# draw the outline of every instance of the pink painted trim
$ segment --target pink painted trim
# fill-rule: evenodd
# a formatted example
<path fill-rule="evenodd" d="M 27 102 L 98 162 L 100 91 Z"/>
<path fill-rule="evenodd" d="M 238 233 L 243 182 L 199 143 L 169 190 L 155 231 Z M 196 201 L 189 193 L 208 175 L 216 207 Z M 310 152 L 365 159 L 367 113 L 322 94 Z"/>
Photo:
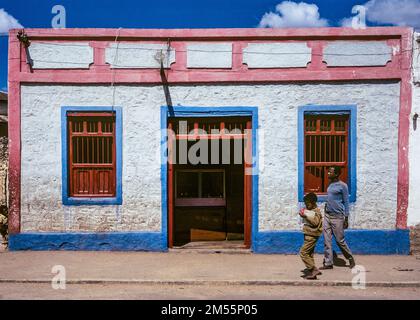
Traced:
<path fill-rule="evenodd" d="M 20 99 L 20 83 L 18 82 L 9 80 L 8 89 L 9 89 L 8 100 L 8 119 L 9 123 L 8 128 L 9 146 L 9 234 L 15 234 L 20 232 L 20 215 L 21 193 L 20 180 L 21 182 L 21 127 L 20 110 L 21 106 Z M 15 38 L 9 38 L 9 68 L 8 72 L 10 77 L 15 74 L 20 72 L 20 42 Z"/>
<path fill-rule="evenodd" d="M 351 28 L 278 28 L 274 29 L 264 28 L 245 28 L 223 29 L 122 29 L 118 31 L 118 29 L 84 28 L 86 29 L 71 28 L 63 30 L 57 29 L 24 29 L 30 38 L 35 39 L 55 38 L 62 39 L 91 39 L 106 38 L 115 39 L 116 35 L 119 34 L 119 39 L 146 39 L 150 40 L 155 39 L 183 39 L 194 38 L 194 40 L 209 39 L 228 39 L 240 40 L 254 38 L 276 39 L 283 38 L 291 38 L 314 39 L 318 37 L 352 37 L 374 37 L 385 38 L 394 37 L 398 38 L 405 33 L 408 28 L 404 27 L 371 27 L 369 28 L 356 30 Z M 11 29 L 10 34 L 15 36 L 19 29 Z"/>
<path fill-rule="evenodd" d="M 400 55 L 395 55 L 390 63 L 384 67 L 363 67 L 329 68 L 323 63 L 321 55 L 327 39 L 331 40 L 344 39 L 384 39 L 390 44 L 399 43 L 402 35 L 411 29 L 398 27 L 381 27 L 362 30 L 354 30 L 350 28 L 281 29 L 172 29 L 154 30 L 132 29 L 67 29 L 63 30 L 45 29 L 25 29 L 32 41 L 63 42 L 81 40 L 88 42 L 94 49 L 94 62 L 88 70 L 64 70 L 60 69 L 30 70 L 25 61 L 25 51 L 21 49 L 21 63 L 22 73 L 12 73 L 10 80 L 27 83 L 108 84 L 112 82 L 122 84 L 133 84 L 137 83 L 152 84 L 160 84 L 162 80 L 158 69 L 121 69 L 113 70 L 105 62 L 105 50 L 115 39 L 110 40 L 109 35 L 114 33 L 119 35 L 119 40 L 125 42 L 132 40 L 158 43 L 165 43 L 169 40 L 170 44 L 176 51 L 176 60 L 166 72 L 166 76 L 169 83 L 244 82 L 279 82 L 302 81 L 339 81 L 401 79 L 401 73 L 399 67 Z M 312 54 L 312 61 L 307 68 L 256 69 L 250 70 L 243 63 L 243 50 L 249 43 L 278 41 L 303 42 L 313 49 Z M 232 42 L 233 46 L 232 69 L 187 69 L 187 59 L 186 48 L 187 42 L 207 40 L 223 40 Z M 11 39 L 16 33 L 17 28 L 10 32 Z"/>
<path fill-rule="evenodd" d="M 244 64 L 243 63 L 243 49 L 247 47 L 249 43 L 247 42 L 239 41 L 235 41 L 234 43 L 233 41 L 232 52 L 233 56 L 232 57 L 232 70 L 234 71 L 241 72 L 247 72 L 248 68 L 248 66 Z"/>
<path fill-rule="evenodd" d="M 324 70 L 327 68 L 326 63 L 323 62 L 323 51 L 326 44 L 326 41 L 309 41 L 308 44 L 308 48 L 309 46 L 312 50 L 312 54 L 311 61 L 308 66 L 308 69 L 313 70 Z"/>
<path fill-rule="evenodd" d="M 97 41 L 93 41 L 89 43 L 90 45 L 94 50 L 94 65 L 98 65 L 102 66 L 106 65 L 105 60 L 105 48 L 108 47 L 108 43 L 104 42 Z"/>
<path fill-rule="evenodd" d="M 198 83 L 215 82 L 219 83 L 226 82 L 280 82 L 303 81 L 343 81 L 366 80 L 399 80 L 401 77 L 401 72 L 397 70 L 383 67 L 343 68 L 330 68 L 326 71 L 322 70 L 314 70 L 302 68 L 266 69 L 257 69 L 247 70 L 243 68 L 238 71 L 225 70 L 219 69 L 206 70 L 200 69 L 186 70 L 182 69 L 176 70 L 171 69 L 167 71 L 168 82 L 172 83 Z M 107 84 L 111 83 L 113 77 L 110 69 L 99 70 L 95 68 L 88 70 L 34 70 L 33 73 L 16 73 L 11 76 L 12 81 L 28 83 L 56 83 L 94 84 L 96 83 Z M 140 71 L 136 70 L 120 69 L 115 72 L 115 83 L 129 84 L 140 83 L 151 83 L 160 84 L 162 80 L 158 69 L 144 69 Z"/>
<path fill-rule="evenodd" d="M 186 65 L 187 67 L 187 60 L 186 43 L 184 42 L 170 42 L 170 46 L 175 49 L 176 54 L 176 58 L 174 63 L 171 64 L 171 69 L 178 70 L 187 70 Z M 168 82 L 171 81 L 172 83 L 172 76 L 170 79 L 169 74 L 169 70 L 166 70 Z M 161 77 L 160 79 L 159 83 L 160 81 L 161 83 Z"/>
<path fill-rule="evenodd" d="M 402 75 L 400 87 L 400 102 L 399 123 L 398 146 L 398 177 L 397 200 L 397 207 L 396 228 L 401 229 L 407 229 L 407 214 L 409 194 L 409 143 L 410 117 L 412 102 L 411 71 L 412 57 L 411 49 L 412 47 L 412 30 L 408 30 L 402 35 L 401 42 L 401 48 L 403 52 L 401 56 L 401 63 Z"/>

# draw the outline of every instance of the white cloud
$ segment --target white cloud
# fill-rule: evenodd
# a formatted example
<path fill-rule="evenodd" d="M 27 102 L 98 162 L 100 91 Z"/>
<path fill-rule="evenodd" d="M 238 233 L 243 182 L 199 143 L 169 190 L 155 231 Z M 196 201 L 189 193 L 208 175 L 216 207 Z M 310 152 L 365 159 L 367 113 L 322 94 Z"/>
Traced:
<path fill-rule="evenodd" d="M 271 12 L 265 13 L 260 22 L 259 27 L 279 28 L 296 27 L 324 27 L 328 26 L 328 20 L 320 18 L 319 9 L 317 5 L 303 2 L 297 3 L 290 1 L 283 1 L 276 6 L 275 12 Z"/>
<path fill-rule="evenodd" d="M 366 9 L 366 18 L 368 21 L 380 24 L 390 24 L 400 26 L 410 26 L 420 30 L 420 0 L 370 0 L 363 5 Z M 351 18 L 346 18 L 341 21 L 341 26 L 351 26 L 346 24 L 349 20 L 351 23 Z"/>
<path fill-rule="evenodd" d="M 17 28 L 23 28 L 23 27 L 14 17 L 9 14 L 2 8 L 0 8 L 0 33 L 6 33 L 10 30 L 8 29 Z"/>
<path fill-rule="evenodd" d="M 353 18 L 351 17 L 347 18 L 345 18 L 340 21 L 340 25 L 343 27 L 352 27 L 352 22 Z"/>

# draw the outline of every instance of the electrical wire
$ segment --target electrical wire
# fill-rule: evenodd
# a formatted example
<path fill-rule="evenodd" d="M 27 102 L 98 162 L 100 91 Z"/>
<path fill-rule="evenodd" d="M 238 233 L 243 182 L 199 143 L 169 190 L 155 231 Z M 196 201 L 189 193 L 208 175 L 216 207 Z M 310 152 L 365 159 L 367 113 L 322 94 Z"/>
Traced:
<path fill-rule="evenodd" d="M 251 51 L 246 51 L 246 47 L 242 52 L 234 52 L 231 50 L 210 50 L 198 49 L 176 50 L 170 47 L 167 41 L 167 66 L 169 66 L 169 56 L 171 51 L 183 53 L 193 52 L 214 53 L 229 53 L 233 55 L 243 55 L 248 54 L 280 56 L 283 55 L 303 55 L 320 56 L 326 58 L 333 56 L 380 56 L 393 54 L 391 52 L 383 53 L 328 53 L 318 54 L 311 52 L 293 52 Z M 116 48 L 114 59 L 111 67 L 113 70 L 113 77 L 111 88 L 115 99 L 115 91 L 114 86 L 116 74 L 116 69 L 122 68 L 133 69 L 139 68 L 154 69 L 154 67 L 143 65 L 144 66 L 139 65 L 135 67 L 122 64 L 117 64 L 119 51 L 130 50 L 134 50 L 151 51 L 157 53 L 163 49 L 155 48 L 149 48 L 142 46 L 133 46 L 131 43 L 118 41 L 122 27 L 118 28 L 116 37 L 114 41 L 114 49 Z M 86 47 L 89 43 L 69 43 L 47 42 L 33 42 L 47 45 L 58 46 L 63 48 L 70 47 Z M 50 63 L 60 63 L 72 65 L 84 66 L 85 64 L 72 61 L 52 61 L 37 59 L 31 59 L 35 62 Z M 406 52 L 411 52 L 413 57 L 415 55 L 415 51 L 418 51 L 417 60 L 420 55 L 420 48 L 415 48 L 413 44 L 412 49 L 400 50 L 395 54 L 393 56 L 401 55 Z M 229 72 L 233 73 L 238 71 L 233 71 L 228 68 L 225 70 L 210 70 L 213 72 Z M 401 68 L 401 70 L 406 70 L 410 69 L 415 70 L 420 68 L 415 66 L 414 68 L 412 60 L 410 68 Z M 167 67 L 171 71 L 177 71 L 184 72 L 189 70 L 187 69 L 176 69 Z M 123 47 L 129 43 L 131 47 Z M 152 43 L 155 45 L 161 45 L 158 43 Z"/>
<path fill-rule="evenodd" d="M 212 72 L 221 72 L 226 73 L 224 72 L 235 73 L 240 73 L 244 72 L 240 70 L 238 71 L 232 70 L 232 68 L 217 68 L 213 69 L 197 68 L 192 68 L 178 69 L 169 67 L 169 62 L 166 63 L 167 67 L 165 69 L 172 72 L 186 72 L 196 70 L 194 71 L 207 72 L 205 71 Z M 159 68 L 158 66 L 154 67 L 149 65 L 138 65 L 134 66 L 114 63 L 108 65 L 113 71 L 113 82 L 115 82 L 115 76 L 116 70 L 121 69 L 150 69 L 154 70 Z M 33 62 L 37 62 L 54 64 L 58 63 L 71 65 L 80 66 L 80 68 L 68 68 L 71 69 L 81 69 L 88 70 L 90 67 L 85 67 L 86 63 L 74 62 L 66 61 L 48 60 L 32 59 Z M 271 67 L 269 68 L 250 68 L 253 69 L 283 69 L 280 67 Z M 413 69 L 420 69 L 420 67 L 410 67 Z M 406 70 L 411 69 L 409 68 L 401 68 L 401 70 Z M 304 69 L 307 67 L 296 67 L 299 68 Z M 50 69 L 48 68 L 38 68 L 41 69 Z M 374 65 L 369 67 L 375 67 Z M 222 70 L 216 70 L 218 69 L 224 69 Z M 420 51 L 419 54 L 420 57 Z"/>
<path fill-rule="evenodd" d="M 148 65 L 136 65 L 135 67 L 128 65 L 118 64 L 118 53 L 122 50 L 142 50 L 151 51 L 155 53 L 162 53 L 162 49 L 153 48 L 135 47 L 125 48 L 120 46 L 121 42 L 117 42 L 121 28 L 120 27 L 115 41 L 116 49 L 114 56 L 114 60 L 112 64 L 114 83 L 115 81 L 115 77 L 116 69 L 122 68 L 127 69 L 132 69 L 141 68 L 150 69 L 155 68 Z M 388 55 L 392 53 L 366 53 L 338 54 L 316 54 L 312 53 L 311 55 L 327 58 L 331 56 L 375 56 Z M 221 51 L 213 50 L 171 50 L 170 46 L 167 42 L 167 66 L 169 66 L 170 51 L 183 52 L 195 51 L 209 53 L 221 52 L 235 54 L 245 54 L 241 52 L 239 53 L 225 50 Z M 33 57 L 32 61 L 46 63 L 59 63 L 82 66 L 81 68 L 85 66 L 85 64 L 71 61 L 50 60 L 34 59 Z M 248 52 L 245 53 L 252 54 L 275 55 L 292 55 L 303 54 L 308 55 L 308 53 L 299 53 L 285 52 L 281 53 L 267 52 Z M 74 46 L 85 47 L 87 45 L 50 43 L 45 44 L 65 47 Z M 402 55 L 405 52 L 411 51 L 414 57 L 414 51 L 419 51 L 420 55 L 420 48 L 413 48 L 410 50 L 402 50 L 393 56 Z M 177 70 L 168 67 L 167 69 L 174 71 L 186 71 L 184 70 Z M 409 68 L 402 68 L 402 70 L 406 70 Z"/>
<path fill-rule="evenodd" d="M 116 74 L 116 70 L 114 67 L 112 74 L 111 91 L 112 89 L 112 111 L 114 111 L 115 99 L 115 90 L 116 90 L 114 85 L 115 81 Z M 118 28 L 114 43 L 115 44 L 117 45 L 115 52 L 114 58 L 114 62 L 115 64 L 118 60 L 118 53 L 119 45 L 118 38 L 120 34 L 121 28 L 122 27 Z"/>
<path fill-rule="evenodd" d="M 353 53 L 349 54 L 343 53 L 328 53 L 318 54 L 307 52 L 283 52 L 261 51 L 247 51 L 245 47 L 244 52 L 234 52 L 231 50 L 208 50 L 198 49 L 176 50 L 170 49 L 173 51 L 183 53 L 193 52 L 214 53 L 230 53 L 233 55 L 253 54 L 274 55 L 304 55 L 327 56 L 370 56 L 387 55 L 392 54 L 392 52 L 374 53 Z M 130 47 L 124 47 L 124 45 L 130 43 L 120 43 L 119 50 L 131 50 L 150 51 L 157 52 L 163 49 L 158 48 L 147 48 L 143 46 L 134 46 L 130 44 Z M 46 42 L 33 42 L 33 43 L 49 45 L 55 46 L 70 47 L 86 47 L 86 44 L 68 43 Z M 404 52 L 411 51 L 409 48 L 408 50 L 404 50 L 398 51 L 398 55 Z M 160 45 L 159 43 L 150 43 L 156 45 Z M 110 50 L 115 49 L 111 47 Z M 417 47 L 415 50 L 419 50 Z"/>

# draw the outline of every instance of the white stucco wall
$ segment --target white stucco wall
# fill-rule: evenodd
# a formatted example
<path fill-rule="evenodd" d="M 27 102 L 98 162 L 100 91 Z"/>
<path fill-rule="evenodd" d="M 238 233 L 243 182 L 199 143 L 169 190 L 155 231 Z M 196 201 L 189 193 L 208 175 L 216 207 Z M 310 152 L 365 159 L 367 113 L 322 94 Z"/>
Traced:
<path fill-rule="evenodd" d="M 397 192 L 397 154 L 399 91 L 399 83 L 361 83 L 357 84 L 231 85 L 172 86 L 170 90 L 174 105 L 197 106 L 259 106 L 259 128 L 264 130 L 264 147 L 259 156 L 264 158 L 259 180 L 259 230 L 300 229 L 297 213 L 297 110 L 300 105 L 310 104 L 358 104 L 357 150 L 357 203 L 351 205 L 351 223 L 353 228 L 390 229 L 395 228 Z M 60 107 L 65 105 L 84 106 L 112 105 L 112 90 L 106 86 L 24 86 L 22 88 L 22 231 L 75 231 L 160 230 L 161 210 L 161 196 L 159 152 L 160 144 L 160 106 L 165 104 L 162 86 L 116 86 L 115 105 L 123 107 L 123 206 L 76 206 L 64 207 L 61 202 L 61 130 Z"/>
<path fill-rule="evenodd" d="M 160 146 L 160 121 L 159 106 L 164 102 L 156 100 L 158 89 L 146 90 L 142 88 L 125 87 L 117 90 L 116 105 L 123 106 L 123 206 L 63 206 L 61 199 L 61 106 L 93 106 L 112 105 L 112 90 L 108 87 L 72 87 L 23 86 L 22 91 L 22 204 L 22 231 L 36 230 L 45 231 L 71 230 L 76 231 L 117 231 L 142 230 L 159 231 L 161 218 L 160 167 L 156 153 Z M 152 113 L 152 101 L 159 102 Z"/>
<path fill-rule="evenodd" d="M 324 49 L 323 59 L 329 67 L 336 66 L 384 66 L 387 62 L 392 60 L 392 54 L 393 50 L 397 50 L 399 48 L 392 48 L 384 41 L 332 41 L 327 43 L 326 47 Z"/>
<path fill-rule="evenodd" d="M 232 68 L 232 43 L 196 43 L 194 44 L 187 44 L 187 68 Z"/>
<path fill-rule="evenodd" d="M 409 158 L 410 165 L 409 170 L 410 176 L 409 187 L 410 185 L 409 194 L 408 221 L 408 226 L 414 226 L 420 223 L 420 150 L 420 118 L 417 119 L 417 128 L 415 132 L 413 129 L 413 124 L 412 117 L 416 113 L 420 115 L 420 84 L 413 86 L 413 92 L 412 111 L 410 119 L 410 125 Z"/>
<path fill-rule="evenodd" d="M 45 43 L 33 42 L 28 48 L 33 65 L 32 64 L 33 69 L 77 69 L 82 68 L 87 69 L 93 62 L 94 57 L 93 48 L 89 46 L 89 44 L 85 42 L 52 43 Z"/>
<path fill-rule="evenodd" d="M 311 53 L 312 49 L 308 47 L 307 43 L 294 43 L 289 42 L 287 43 L 250 43 L 243 51 L 243 63 L 247 64 L 248 68 L 276 68 L 299 67 L 306 67 L 311 60 Z"/>
<path fill-rule="evenodd" d="M 420 33 L 414 33 L 413 48 L 413 68 L 414 82 L 418 84 L 420 83 Z"/>
<path fill-rule="evenodd" d="M 126 43 L 114 43 L 105 49 L 105 62 L 110 64 L 111 68 L 121 69 L 128 68 L 160 68 L 161 64 L 161 58 L 164 68 L 168 68 L 175 60 L 175 50 L 172 48 L 168 48 L 166 44 L 161 44 L 139 43 L 134 44 Z"/>
<path fill-rule="evenodd" d="M 417 119 L 417 129 L 414 131 L 412 118 L 416 112 L 420 117 L 420 55 L 419 57 L 420 44 L 415 40 L 420 39 L 420 33 L 416 33 L 413 42 L 415 49 L 413 57 L 413 71 L 414 79 L 412 97 L 412 111 L 410 117 L 409 158 L 410 167 L 409 168 L 410 177 L 409 186 L 410 186 L 409 193 L 408 222 L 408 226 L 414 226 L 420 224 L 420 145 L 420 118 Z"/>

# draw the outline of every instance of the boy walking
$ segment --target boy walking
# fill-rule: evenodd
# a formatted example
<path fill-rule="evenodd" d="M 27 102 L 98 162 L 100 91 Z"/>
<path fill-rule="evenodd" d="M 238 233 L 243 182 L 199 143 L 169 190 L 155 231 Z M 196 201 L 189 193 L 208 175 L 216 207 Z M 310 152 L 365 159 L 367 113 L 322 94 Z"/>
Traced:
<path fill-rule="evenodd" d="M 300 256 L 306 268 L 303 272 L 305 273 L 304 278 L 309 280 L 313 280 L 317 279 L 317 275 L 321 275 L 322 274 L 315 265 L 314 256 L 313 258 L 315 246 L 319 238 L 322 233 L 322 215 L 321 211 L 317 206 L 317 196 L 313 193 L 308 193 L 304 198 L 306 209 L 301 209 L 299 213 L 304 221 L 303 229 L 304 237 L 304 242 L 300 250 Z"/>

